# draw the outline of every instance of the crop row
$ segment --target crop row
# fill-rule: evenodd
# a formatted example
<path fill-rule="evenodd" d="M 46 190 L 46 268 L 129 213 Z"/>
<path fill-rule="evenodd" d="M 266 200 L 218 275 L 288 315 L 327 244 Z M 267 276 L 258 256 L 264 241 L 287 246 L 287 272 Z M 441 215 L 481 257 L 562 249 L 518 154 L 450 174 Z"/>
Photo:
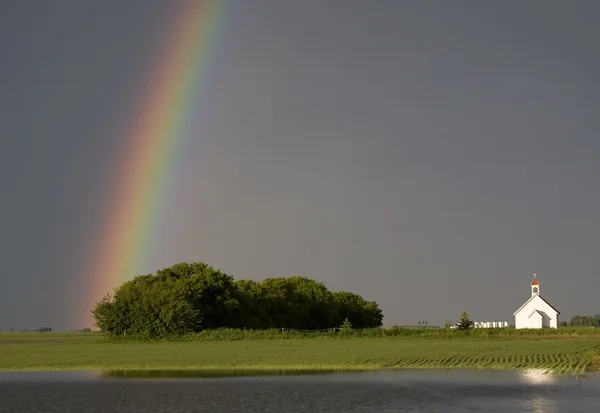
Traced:
<path fill-rule="evenodd" d="M 515 369 L 526 368 L 543 369 L 558 374 L 581 374 L 590 368 L 593 360 L 585 354 L 566 354 L 558 353 L 556 354 L 497 355 L 487 355 L 483 354 L 473 355 L 422 356 L 418 357 L 381 357 L 362 359 L 354 363 L 356 367 L 373 368 L 404 369 L 439 368 L 462 368 L 466 367 L 500 369 Z"/>

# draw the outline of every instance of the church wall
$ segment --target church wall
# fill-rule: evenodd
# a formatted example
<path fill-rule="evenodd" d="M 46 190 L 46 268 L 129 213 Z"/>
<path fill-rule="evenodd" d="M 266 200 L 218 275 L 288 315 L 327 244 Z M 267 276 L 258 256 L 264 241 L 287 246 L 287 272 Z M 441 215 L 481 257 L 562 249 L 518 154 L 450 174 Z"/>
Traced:
<path fill-rule="evenodd" d="M 552 328 L 558 328 L 558 314 L 538 296 L 537 296 L 529 302 L 520 312 L 515 315 L 515 326 L 517 329 L 522 328 L 542 328 L 543 325 Z M 533 323 L 529 316 L 534 310 L 538 310 L 548 315 L 548 319 L 542 321 L 542 317 L 537 316 L 536 318 L 540 320 L 538 325 L 538 322 Z"/>
<path fill-rule="evenodd" d="M 528 318 L 528 328 L 543 328 L 543 318 L 541 315 L 535 314 Z"/>

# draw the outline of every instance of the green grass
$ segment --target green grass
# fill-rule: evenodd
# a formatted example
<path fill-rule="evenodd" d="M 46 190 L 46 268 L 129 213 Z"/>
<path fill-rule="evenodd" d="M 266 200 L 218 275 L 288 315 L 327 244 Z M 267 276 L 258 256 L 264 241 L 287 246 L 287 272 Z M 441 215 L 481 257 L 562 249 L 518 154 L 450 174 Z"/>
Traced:
<path fill-rule="evenodd" d="M 173 370 L 177 369 L 198 370 L 322 370 L 341 371 L 387 369 L 460 368 L 518 369 L 543 369 L 559 374 L 578 374 L 597 369 L 600 351 L 600 339 L 586 336 L 573 338 L 568 335 L 542 336 L 531 334 L 527 337 L 491 338 L 457 336 L 450 339 L 435 338 L 377 337 L 350 337 L 333 339 L 325 334 L 296 338 L 244 339 L 217 340 L 208 336 L 203 340 L 171 342 L 109 342 L 99 333 L 78 333 L 64 334 L 54 333 L 14 333 L 0 335 L 0 371 L 87 370 Z"/>
<path fill-rule="evenodd" d="M 335 339 L 352 337 L 357 338 L 393 338 L 416 339 L 478 339 L 493 340 L 563 338 L 590 338 L 595 337 L 600 338 L 600 328 L 580 327 L 562 327 L 558 329 L 523 329 L 505 328 L 473 329 L 467 332 L 461 331 L 456 329 L 395 327 L 386 329 L 378 328 L 337 332 L 294 331 L 287 330 L 283 333 L 278 330 L 255 330 L 223 329 L 206 330 L 200 333 L 188 335 L 172 339 L 168 341 L 214 341 L 273 339 L 277 340 L 286 339 L 325 339 Z M 131 338 L 122 337 L 118 339 L 131 341 Z"/>

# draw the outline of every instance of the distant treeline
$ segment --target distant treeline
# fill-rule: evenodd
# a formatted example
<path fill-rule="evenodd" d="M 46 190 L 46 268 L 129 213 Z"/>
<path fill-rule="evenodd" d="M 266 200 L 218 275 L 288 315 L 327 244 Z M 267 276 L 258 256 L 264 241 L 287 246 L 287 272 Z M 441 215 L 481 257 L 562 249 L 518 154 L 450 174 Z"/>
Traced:
<path fill-rule="evenodd" d="M 52 332 L 52 328 L 50 327 L 39 327 L 39 328 L 32 330 L 26 329 L 20 330 L 23 332 Z M 12 327 L 9 331 L 14 332 L 14 330 Z"/>
<path fill-rule="evenodd" d="M 573 316 L 568 324 L 569 326 L 573 326 L 575 327 L 579 326 L 596 327 L 600 327 L 600 314 L 597 314 L 593 316 L 583 316 L 579 315 Z"/>
<path fill-rule="evenodd" d="M 112 295 L 105 296 L 92 311 L 97 325 L 101 331 L 114 335 L 124 335 L 149 338 L 182 335 L 220 328 L 249 329 L 267 329 L 280 328 L 300 330 L 314 330 L 338 327 L 344 324 L 356 328 L 369 328 L 382 326 L 383 315 L 376 302 L 367 301 L 360 296 L 349 292 L 331 292 L 323 284 L 304 277 L 270 278 L 259 282 L 247 280 L 234 280 L 232 276 L 223 273 L 201 262 L 178 264 L 150 275 L 139 276 L 119 286 Z"/>

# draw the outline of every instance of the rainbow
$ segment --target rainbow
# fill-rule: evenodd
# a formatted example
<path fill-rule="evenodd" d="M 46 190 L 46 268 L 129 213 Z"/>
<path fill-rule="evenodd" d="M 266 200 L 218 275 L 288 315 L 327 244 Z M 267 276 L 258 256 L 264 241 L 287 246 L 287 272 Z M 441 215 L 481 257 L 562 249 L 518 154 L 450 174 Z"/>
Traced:
<path fill-rule="evenodd" d="M 186 0 L 183 7 L 176 12 L 168 36 L 160 54 L 146 94 L 142 98 L 138 113 L 125 137 L 126 146 L 112 194 L 111 200 L 89 272 L 90 280 L 84 305 L 85 318 L 80 325 L 91 327 L 94 323 L 90 311 L 101 298 L 120 284 L 138 275 L 143 268 L 164 195 L 169 175 L 178 152 L 185 126 L 202 83 L 209 55 L 216 41 L 216 36 L 226 8 L 227 0 Z"/>

